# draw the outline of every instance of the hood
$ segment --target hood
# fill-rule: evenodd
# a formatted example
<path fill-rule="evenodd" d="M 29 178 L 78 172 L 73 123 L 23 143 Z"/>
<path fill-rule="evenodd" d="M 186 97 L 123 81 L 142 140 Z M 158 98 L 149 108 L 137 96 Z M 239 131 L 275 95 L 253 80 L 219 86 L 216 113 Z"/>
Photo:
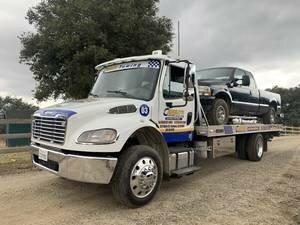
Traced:
<path fill-rule="evenodd" d="M 59 116 L 63 116 L 68 118 L 74 115 L 78 114 L 88 116 L 98 116 L 102 113 L 108 113 L 112 108 L 120 106 L 135 105 L 137 109 L 145 102 L 141 100 L 130 99 L 126 98 L 86 98 L 88 99 L 76 100 L 67 102 L 59 104 L 43 109 L 37 111 L 34 115 L 52 116 L 54 117 Z"/>
<path fill-rule="evenodd" d="M 198 80 L 198 86 L 208 86 L 221 85 L 225 85 L 230 82 L 228 81 L 217 80 L 213 79 L 215 80 L 211 79 L 213 80 Z"/>

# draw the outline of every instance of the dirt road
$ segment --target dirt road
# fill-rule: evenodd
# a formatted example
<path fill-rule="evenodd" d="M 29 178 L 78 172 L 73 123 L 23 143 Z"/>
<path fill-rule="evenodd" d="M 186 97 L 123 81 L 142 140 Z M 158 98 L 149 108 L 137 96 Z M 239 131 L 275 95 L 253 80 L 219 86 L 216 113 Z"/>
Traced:
<path fill-rule="evenodd" d="M 109 187 L 73 182 L 62 179 L 43 171 L 33 170 L 26 170 L 21 173 L 0 174 L 0 224 L 109 224 L 118 224 L 122 225 L 131 224 L 226 224 L 230 225 L 245 224 L 268 224 L 277 225 L 300 224 L 300 137 L 285 137 L 276 139 L 271 143 L 268 151 L 260 163 L 237 160 L 232 154 L 221 157 L 212 161 L 206 161 L 201 171 L 193 175 L 164 182 L 158 194 L 151 204 L 139 209 L 127 209 L 114 201 Z"/>

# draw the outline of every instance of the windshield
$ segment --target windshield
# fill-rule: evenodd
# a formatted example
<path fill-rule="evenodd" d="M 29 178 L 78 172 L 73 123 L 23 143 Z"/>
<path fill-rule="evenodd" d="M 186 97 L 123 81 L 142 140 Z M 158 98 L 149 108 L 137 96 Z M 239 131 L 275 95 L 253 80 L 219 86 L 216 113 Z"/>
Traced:
<path fill-rule="evenodd" d="M 155 89 L 159 73 L 160 65 L 160 61 L 156 60 L 149 60 L 151 61 L 135 62 L 115 65 L 104 69 L 100 74 L 90 94 L 95 97 L 115 97 L 130 98 L 144 100 L 148 101 L 152 99 L 154 94 Z"/>
<path fill-rule="evenodd" d="M 230 80 L 230 77 L 233 71 L 233 69 L 231 68 L 215 68 L 211 69 L 208 69 L 197 71 L 197 78 L 200 80 L 219 80 L 226 81 Z"/>

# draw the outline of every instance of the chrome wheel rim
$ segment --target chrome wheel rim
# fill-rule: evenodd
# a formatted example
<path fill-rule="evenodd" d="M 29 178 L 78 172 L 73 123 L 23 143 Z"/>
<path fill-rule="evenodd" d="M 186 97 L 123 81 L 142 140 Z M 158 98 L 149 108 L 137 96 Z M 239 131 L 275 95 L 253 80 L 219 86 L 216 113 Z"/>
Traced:
<path fill-rule="evenodd" d="M 143 157 L 135 164 L 132 170 L 130 178 L 130 187 L 132 192 L 135 197 L 140 198 L 144 198 L 151 194 L 155 187 L 158 179 L 158 169 L 156 164 L 154 160 L 150 157 Z"/>
<path fill-rule="evenodd" d="M 270 117 L 270 121 L 272 124 L 275 123 L 275 116 L 273 112 L 271 112 Z"/>
<path fill-rule="evenodd" d="M 216 111 L 217 120 L 221 123 L 223 123 L 225 120 L 226 116 L 226 112 L 224 107 L 223 106 L 219 106 Z"/>
<path fill-rule="evenodd" d="M 261 158 L 263 154 L 263 142 L 260 138 L 257 142 L 256 146 L 257 145 L 256 147 L 257 149 L 257 154 L 259 158 Z"/>

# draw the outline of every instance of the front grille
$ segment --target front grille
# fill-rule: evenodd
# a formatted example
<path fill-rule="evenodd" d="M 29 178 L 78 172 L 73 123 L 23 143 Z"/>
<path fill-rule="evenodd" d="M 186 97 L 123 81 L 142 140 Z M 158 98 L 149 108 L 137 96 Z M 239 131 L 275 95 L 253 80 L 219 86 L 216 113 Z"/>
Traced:
<path fill-rule="evenodd" d="M 32 127 L 32 132 L 33 138 L 44 141 L 52 143 L 61 144 L 63 144 L 65 140 L 66 126 L 67 122 L 65 118 L 44 117 L 38 116 L 34 116 Z"/>

